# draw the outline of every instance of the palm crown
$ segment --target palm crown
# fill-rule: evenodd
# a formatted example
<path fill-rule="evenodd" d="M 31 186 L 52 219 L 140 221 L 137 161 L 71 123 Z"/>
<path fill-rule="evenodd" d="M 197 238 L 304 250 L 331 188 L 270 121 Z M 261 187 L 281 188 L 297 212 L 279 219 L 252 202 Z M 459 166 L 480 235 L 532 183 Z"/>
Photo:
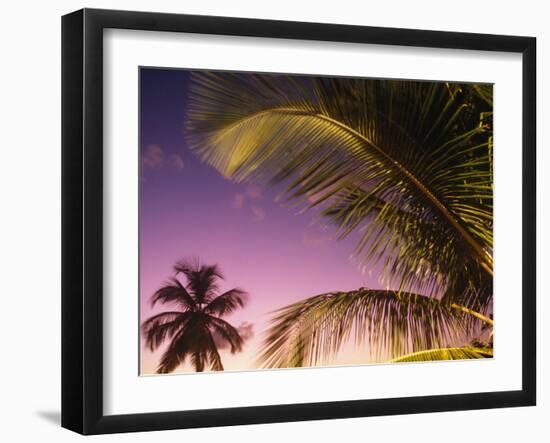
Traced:
<path fill-rule="evenodd" d="M 156 372 L 161 373 L 168 373 L 173 371 L 188 359 L 198 373 L 208 368 L 215 371 L 220 371 L 224 369 L 218 349 L 217 343 L 226 342 L 232 354 L 242 351 L 243 340 L 237 329 L 221 318 L 244 306 L 248 294 L 239 288 L 229 290 L 220 294 L 218 282 L 223 276 L 217 265 L 201 265 L 197 262 L 181 261 L 174 266 L 176 276 L 155 292 L 151 301 L 153 306 L 157 303 L 175 304 L 179 309 L 165 312 L 152 316 L 142 324 L 142 329 L 147 345 L 152 352 L 165 342 L 170 341 L 162 356 Z M 178 278 L 177 274 L 184 274 L 187 284 L 182 284 Z"/>

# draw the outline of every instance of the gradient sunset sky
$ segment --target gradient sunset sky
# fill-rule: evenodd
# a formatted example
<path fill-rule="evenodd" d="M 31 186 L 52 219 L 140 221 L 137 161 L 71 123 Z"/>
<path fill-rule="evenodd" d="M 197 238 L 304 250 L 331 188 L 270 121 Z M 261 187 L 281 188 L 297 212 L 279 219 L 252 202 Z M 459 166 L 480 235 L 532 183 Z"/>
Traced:
<path fill-rule="evenodd" d="M 172 308 L 163 304 L 151 308 L 150 300 L 153 293 L 171 276 L 174 263 L 181 258 L 198 257 L 204 264 L 219 264 L 225 277 L 221 289 L 242 288 L 250 294 L 247 306 L 225 319 L 250 334 L 243 352 L 233 356 L 222 349 L 221 356 L 226 370 L 248 370 L 257 368 L 256 358 L 260 350 L 262 335 L 272 311 L 299 300 L 325 292 L 353 290 L 361 287 L 380 288 L 376 272 L 361 274 L 357 262 L 350 259 L 357 239 L 352 237 L 336 241 L 334 227 L 323 228 L 314 210 L 303 211 L 278 197 L 281 190 L 256 183 L 234 184 L 225 179 L 214 169 L 200 162 L 185 144 L 184 125 L 189 72 L 184 70 L 141 68 L 140 73 L 140 153 L 141 163 L 140 192 L 140 323 L 154 314 Z M 347 346 L 331 364 L 348 364 L 369 363 L 367 352 Z M 154 374 L 163 347 L 151 354 L 141 338 L 141 374 Z M 179 367 L 176 372 L 186 372 L 193 369 L 189 366 Z"/>

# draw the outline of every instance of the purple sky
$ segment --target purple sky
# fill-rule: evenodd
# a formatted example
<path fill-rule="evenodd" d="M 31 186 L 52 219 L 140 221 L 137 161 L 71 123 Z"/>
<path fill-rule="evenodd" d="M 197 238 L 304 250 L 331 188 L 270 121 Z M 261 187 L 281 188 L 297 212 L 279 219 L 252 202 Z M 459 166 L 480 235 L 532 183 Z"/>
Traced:
<path fill-rule="evenodd" d="M 171 275 L 173 263 L 180 258 L 197 257 L 205 264 L 219 264 L 226 278 L 221 290 L 239 287 L 250 293 L 248 306 L 226 319 L 236 326 L 248 321 L 254 325 L 254 336 L 248 341 L 244 352 L 237 356 L 221 353 L 225 369 L 250 369 L 256 367 L 255 359 L 259 349 L 261 335 L 271 311 L 298 300 L 333 290 L 351 290 L 362 286 L 379 287 L 376 277 L 360 273 L 356 262 L 350 259 L 355 243 L 354 237 L 336 242 L 333 227 L 324 229 L 311 210 L 301 213 L 287 203 L 276 201 L 278 190 L 253 183 L 235 184 L 226 180 L 214 169 L 201 163 L 186 146 L 183 133 L 189 73 L 182 70 L 140 69 L 140 147 L 141 153 L 140 210 L 140 274 L 141 320 L 170 307 L 158 305 L 151 309 L 150 297 Z M 162 350 L 152 353 L 142 347 L 141 373 L 153 374 Z M 342 363 L 368 362 L 365 353 L 347 352 L 336 361 Z M 180 371 L 191 369 L 183 366 Z"/>

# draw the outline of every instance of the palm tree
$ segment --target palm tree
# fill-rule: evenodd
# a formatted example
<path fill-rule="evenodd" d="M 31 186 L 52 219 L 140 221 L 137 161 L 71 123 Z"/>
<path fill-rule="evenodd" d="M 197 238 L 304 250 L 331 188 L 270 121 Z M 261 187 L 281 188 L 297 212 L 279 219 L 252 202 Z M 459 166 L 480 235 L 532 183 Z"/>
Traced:
<path fill-rule="evenodd" d="M 309 341 L 311 355 L 336 353 L 336 345 L 327 345 L 328 335 L 353 326 L 359 337 L 366 328 L 377 341 L 394 350 L 424 351 L 443 344 L 447 328 L 460 330 L 462 321 L 472 325 L 489 318 L 492 305 L 493 245 L 492 87 L 488 85 L 249 74 L 199 72 L 192 75 L 187 122 L 188 143 L 201 158 L 233 181 L 253 180 L 284 183 L 286 196 L 318 210 L 325 221 L 336 226 L 341 238 L 354 233 L 359 238 L 355 252 L 364 267 L 380 262 L 383 266 L 382 283 L 397 290 L 380 297 L 380 291 L 361 290 L 346 294 L 331 294 L 330 300 L 356 300 L 352 311 L 339 311 L 329 303 L 316 303 L 327 298 L 326 294 L 310 298 L 277 313 L 266 340 L 265 363 L 282 362 L 274 355 L 291 345 L 275 332 L 285 330 L 290 318 L 295 324 L 287 331 L 299 356 L 304 340 Z M 419 340 L 412 333 L 398 334 L 389 331 L 372 335 L 389 319 L 375 312 L 391 299 L 396 311 L 411 310 L 415 315 L 398 317 L 411 329 L 426 337 L 421 328 L 435 336 L 433 340 Z M 435 310 L 446 311 L 448 320 L 439 331 L 429 325 Z M 453 356 L 459 353 L 449 351 L 440 355 Z M 369 330 L 367 318 L 376 321 Z"/>
<path fill-rule="evenodd" d="M 239 308 L 243 308 L 248 294 L 242 290 L 237 288 L 219 294 L 218 280 L 223 278 L 218 265 L 202 265 L 197 261 L 179 261 L 173 268 L 177 275 L 153 294 L 151 304 L 167 303 L 177 304 L 178 310 L 168 311 L 152 316 L 141 325 L 147 346 L 153 352 L 166 341 L 170 342 L 161 359 L 156 373 L 170 373 L 186 361 L 187 356 L 197 372 L 202 372 L 210 365 L 210 370 L 219 371 L 224 370 L 217 343 L 223 342 L 227 343 L 232 354 L 242 351 L 243 340 L 236 328 L 221 318 Z M 176 276 L 180 273 L 186 277 L 186 285 L 182 284 Z"/>

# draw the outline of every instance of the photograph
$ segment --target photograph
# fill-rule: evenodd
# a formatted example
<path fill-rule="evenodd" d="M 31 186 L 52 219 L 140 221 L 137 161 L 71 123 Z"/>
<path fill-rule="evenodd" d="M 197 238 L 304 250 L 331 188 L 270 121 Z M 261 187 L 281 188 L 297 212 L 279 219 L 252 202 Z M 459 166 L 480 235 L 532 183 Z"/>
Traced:
<path fill-rule="evenodd" d="M 312 74 L 226 71 L 139 66 L 139 272 L 139 314 L 135 332 L 140 335 L 139 375 L 175 374 L 388 364 L 493 358 L 493 84 L 421 80 L 324 76 Z"/>

